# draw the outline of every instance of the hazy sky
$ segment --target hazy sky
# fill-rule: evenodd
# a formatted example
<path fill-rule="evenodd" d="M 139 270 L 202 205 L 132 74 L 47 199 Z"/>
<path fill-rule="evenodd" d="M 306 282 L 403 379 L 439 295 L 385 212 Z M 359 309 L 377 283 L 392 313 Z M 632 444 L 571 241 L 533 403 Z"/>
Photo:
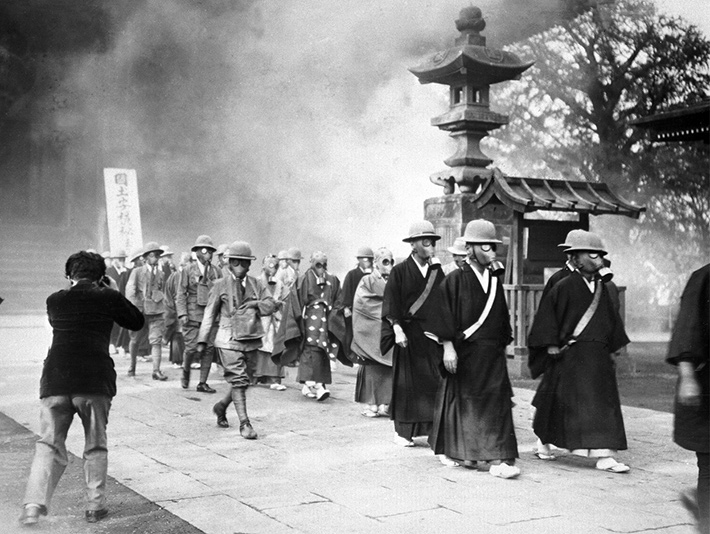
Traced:
<path fill-rule="evenodd" d="M 145 240 L 165 242 L 178 251 L 189 247 L 198 234 L 210 233 L 217 243 L 241 239 L 251 241 L 258 256 L 294 245 L 301 247 L 305 255 L 318 248 L 329 254 L 333 271 L 341 272 L 350 267 L 359 246 L 388 247 L 398 256 L 406 255 L 409 247 L 401 241 L 412 221 L 423 218 L 423 200 L 443 192 L 429 181 L 429 175 L 446 168 L 443 162 L 455 149 L 447 134 L 430 125 L 430 119 L 448 109 L 448 91 L 443 85 L 420 85 L 407 68 L 418 64 L 427 54 L 450 47 L 458 33 L 453 24 L 465 2 L 458 0 L 409 0 L 405 2 L 383 2 L 379 0 L 275 0 L 199 3 L 176 0 L 146 0 L 117 33 L 111 50 L 100 58 L 88 56 L 77 60 L 70 82 L 77 91 L 101 97 L 87 103 L 86 114 L 109 124 L 126 144 L 125 153 L 136 155 Z M 524 31 L 530 2 L 519 0 L 480 0 L 487 23 L 485 33 L 490 47 L 503 47 L 500 35 Z M 660 1 L 669 11 L 708 26 L 706 0 Z M 116 87 L 97 84 L 107 63 L 116 75 Z M 538 14 L 558 0 L 533 3 Z M 505 102 L 493 102 L 494 110 L 506 113 Z M 504 162 L 493 162 L 505 170 Z"/>

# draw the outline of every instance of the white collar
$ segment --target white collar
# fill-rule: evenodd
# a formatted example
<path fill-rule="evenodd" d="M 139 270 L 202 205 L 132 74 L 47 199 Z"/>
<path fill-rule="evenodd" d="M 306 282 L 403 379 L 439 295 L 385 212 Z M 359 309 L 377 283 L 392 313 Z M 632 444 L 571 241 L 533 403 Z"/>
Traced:
<path fill-rule="evenodd" d="M 470 260 L 470 258 L 467 258 L 467 262 L 478 279 L 484 292 L 487 293 L 488 291 L 490 280 L 490 273 L 489 269 L 484 269 L 483 273 L 479 273 L 476 267 Z"/>
<path fill-rule="evenodd" d="M 415 264 L 420 271 L 423 277 L 426 278 L 428 272 L 429 266 L 428 262 L 427 264 L 426 262 L 423 266 L 419 264 L 419 262 L 415 259 L 413 255 L 412 254 L 412 259 Z"/>
<path fill-rule="evenodd" d="M 590 291 L 590 292 L 594 293 L 595 291 L 595 284 L 594 280 L 589 281 L 589 280 L 580 273 L 581 276 L 583 280 L 587 286 Z"/>

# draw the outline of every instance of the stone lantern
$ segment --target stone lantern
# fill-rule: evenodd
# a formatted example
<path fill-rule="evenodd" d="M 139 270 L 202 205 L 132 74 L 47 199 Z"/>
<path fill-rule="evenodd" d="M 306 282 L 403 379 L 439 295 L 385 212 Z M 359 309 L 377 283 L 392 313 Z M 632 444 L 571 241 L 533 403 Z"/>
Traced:
<path fill-rule="evenodd" d="M 480 150 L 480 142 L 490 132 L 508 123 L 508 117 L 490 110 L 490 85 L 516 79 L 534 63 L 524 63 L 512 53 L 486 47 L 486 39 L 479 33 L 486 27 L 480 8 L 468 7 L 461 10 L 456 26 L 461 33 L 453 47 L 435 54 L 420 65 L 409 70 L 423 83 L 438 83 L 449 87 L 450 102 L 448 112 L 432 119 L 432 124 L 445 131 L 457 141 L 457 150 L 444 162 L 451 168 L 430 175 L 430 181 L 444 188 L 444 195 L 424 200 L 424 215 L 442 237 L 440 250 L 445 250 L 463 231 L 468 222 L 477 218 L 484 218 L 496 224 L 502 244 L 497 253 L 506 265 L 503 287 L 510 310 L 514 341 L 508 348 L 508 365 L 511 376 L 525 376 L 527 355 L 526 335 L 541 297 L 545 276 L 564 265 L 564 256 L 557 245 L 562 242 L 570 229 L 589 229 L 589 215 L 615 215 L 638 218 L 645 208 L 634 205 L 617 196 L 603 182 L 593 182 L 509 176 L 491 165 L 492 161 Z M 619 287 L 622 317 L 624 308 L 623 287 Z M 557 212 L 550 218 L 543 212 Z"/>
<path fill-rule="evenodd" d="M 486 46 L 486 38 L 479 33 L 487 26 L 478 7 L 467 7 L 462 10 L 455 26 L 461 33 L 452 48 L 436 53 L 419 66 L 409 69 L 422 84 L 437 83 L 449 86 L 450 102 L 449 111 L 431 120 L 432 124 L 442 130 L 450 132 L 450 136 L 457 141 L 457 151 L 444 161 L 451 168 L 434 174 L 430 177 L 431 181 L 444 187 L 445 194 L 454 193 L 456 184 L 462 193 L 474 193 L 494 172 L 487 167 L 493 162 L 480 150 L 480 141 L 490 132 L 508 123 L 508 116 L 490 110 L 490 85 L 519 78 L 521 74 L 531 66 L 533 62 L 524 63 L 514 54 Z"/>

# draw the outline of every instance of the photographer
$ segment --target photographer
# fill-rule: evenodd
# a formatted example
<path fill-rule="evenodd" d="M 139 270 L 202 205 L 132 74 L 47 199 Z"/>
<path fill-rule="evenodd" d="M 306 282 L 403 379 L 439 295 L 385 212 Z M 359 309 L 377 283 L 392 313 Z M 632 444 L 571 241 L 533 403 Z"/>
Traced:
<path fill-rule="evenodd" d="M 53 340 L 44 364 L 40 385 L 41 419 L 40 433 L 24 499 L 24 506 L 20 521 L 23 525 L 32 525 L 38 522 L 40 514 L 46 515 L 56 486 L 68 462 L 65 439 L 75 413 L 79 415 L 85 431 L 84 468 L 87 499 L 85 517 L 88 522 L 96 522 L 107 515 L 104 492 L 107 474 L 107 446 L 106 427 L 112 398 L 116 393 L 116 372 L 108 350 L 111 330 L 114 323 L 131 330 L 140 330 L 144 323 L 143 314 L 115 289 L 110 288 L 105 273 L 106 268 L 102 256 L 83 250 L 69 257 L 64 270 L 71 284 L 71 288 L 51 294 L 46 301 L 49 321 L 53 329 Z"/>

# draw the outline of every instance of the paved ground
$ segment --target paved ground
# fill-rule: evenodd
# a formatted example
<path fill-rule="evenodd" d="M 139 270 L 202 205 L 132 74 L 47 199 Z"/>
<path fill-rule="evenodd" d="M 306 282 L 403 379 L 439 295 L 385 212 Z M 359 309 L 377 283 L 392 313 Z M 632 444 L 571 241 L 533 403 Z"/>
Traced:
<path fill-rule="evenodd" d="M 287 379 L 288 390 L 280 393 L 259 387 L 248 390 L 250 414 L 260 440 L 243 441 L 236 428 L 219 429 L 210 410 L 215 397 L 179 388 L 178 370 L 166 368 L 170 381 L 161 383 L 150 380 L 150 364 L 140 364 L 136 379 L 125 378 L 127 359 L 117 358 L 119 382 L 109 427 L 110 517 L 94 526 L 83 522 L 80 483 L 80 460 L 74 458 L 59 487 L 50 518 L 38 530 L 50 532 L 183 532 L 272 534 L 441 532 L 526 533 L 625 533 L 651 531 L 655 533 L 681 534 L 694 532 L 689 516 L 678 500 L 679 492 L 693 486 L 695 475 L 694 456 L 670 442 L 672 415 L 639 408 L 623 408 L 630 448 L 618 458 L 632 466 L 631 474 L 615 475 L 596 471 L 584 460 L 568 457 L 547 464 L 532 457 L 534 441 L 530 425 L 532 391 L 516 388 L 515 420 L 521 457 L 522 477 L 511 481 L 496 479 L 484 472 L 440 466 L 427 447 L 399 448 L 391 443 L 392 427 L 387 419 L 365 419 L 352 401 L 355 372 L 341 368 L 335 373 L 332 398 L 322 404 L 302 397 L 292 378 Z M 15 525 L 32 454 L 30 434 L 21 427 L 38 431 L 38 381 L 51 332 L 33 317 L 0 317 L 0 411 L 12 420 L 0 417 L 0 532 L 20 531 Z M 81 457 L 83 435 L 76 421 L 67 441 L 71 452 Z M 220 389 L 224 388 L 215 374 L 210 382 Z M 229 420 L 237 420 L 232 409 Z"/>

